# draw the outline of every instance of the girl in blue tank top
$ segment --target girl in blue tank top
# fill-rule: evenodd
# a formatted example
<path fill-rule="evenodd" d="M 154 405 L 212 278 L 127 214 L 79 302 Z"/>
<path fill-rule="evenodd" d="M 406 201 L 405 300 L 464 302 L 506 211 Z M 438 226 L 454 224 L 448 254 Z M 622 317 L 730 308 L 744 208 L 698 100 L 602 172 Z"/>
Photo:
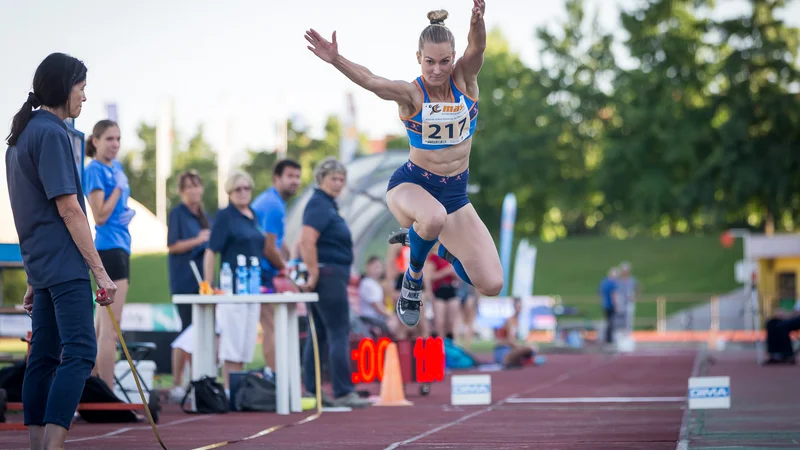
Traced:
<path fill-rule="evenodd" d="M 136 212 L 128 206 L 130 191 L 127 177 L 120 162 L 116 159 L 120 146 L 120 131 L 117 124 L 110 120 L 101 120 L 95 125 L 92 133 L 86 141 L 86 155 L 94 159 L 84 169 L 83 186 L 95 224 L 95 246 L 105 269 L 118 288 L 115 300 L 111 307 L 115 317 L 121 317 L 129 286 L 129 275 L 131 244 L 131 237 L 128 226 Z M 97 310 L 96 330 L 98 351 L 94 374 L 101 378 L 109 387 L 113 387 L 113 381 L 117 336 L 106 308 Z"/>
<path fill-rule="evenodd" d="M 502 291 L 504 277 L 497 250 L 490 234 L 467 197 L 467 184 L 469 176 L 468 159 L 478 115 L 478 75 L 482 66 L 486 40 L 484 18 L 486 0 L 473 0 L 473 5 L 467 49 L 456 62 L 455 37 L 443 23 L 449 14 L 442 10 L 428 12 L 429 25 L 420 34 L 416 58 L 422 69 L 422 75 L 412 82 L 394 81 L 375 75 L 365 67 L 348 60 L 339 54 L 335 31 L 330 42 L 312 28 L 305 33 L 309 50 L 344 74 L 352 81 L 383 99 L 397 102 L 411 145 L 409 161 L 401 166 L 390 179 L 387 190 L 387 203 L 394 216 L 404 228 L 393 234 L 388 241 L 410 246 L 410 259 L 396 307 L 398 319 L 411 328 L 419 324 L 422 302 L 422 269 L 428 254 L 438 244 L 437 253 L 451 263 L 459 277 L 483 295 L 494 296 Z"/>

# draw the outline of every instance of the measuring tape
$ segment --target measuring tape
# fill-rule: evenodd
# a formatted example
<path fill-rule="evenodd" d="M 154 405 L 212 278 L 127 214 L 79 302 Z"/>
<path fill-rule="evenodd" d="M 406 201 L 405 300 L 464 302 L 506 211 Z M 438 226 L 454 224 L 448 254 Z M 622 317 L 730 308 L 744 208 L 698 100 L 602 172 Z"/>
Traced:
<path fill-rule="evenodd" d="M 195 450 L 208 450 L 222 447 L 228 445 L 253 439 L 264 436 L 280 429 L 299 425 L 313 421 L 320 417 L 322 413 L 321 384 L 320 363 L 317 336 L 313 316 L 313 314 L 308 314 L 309 326 L 311 331 L 315 366 L 316 405 L 317 409 L 316 413 L 297 422 L 289 424 L 275 426 L 261 431 L 253 435 L 242 438 L 208 445 L 194 449 Z M 109 304 L 106 308 L 109 314 L 129 365 L 143 404 L 145 405 L 145 411 L 152 428 L 154 434 L 162 449 L 168 450 L 163 441 L 158 431 L 148 406 L 141 386 L 118 323 Z M 103 300 L 108 296 L 103 288 L 97 290 L 97 300 Z"/>

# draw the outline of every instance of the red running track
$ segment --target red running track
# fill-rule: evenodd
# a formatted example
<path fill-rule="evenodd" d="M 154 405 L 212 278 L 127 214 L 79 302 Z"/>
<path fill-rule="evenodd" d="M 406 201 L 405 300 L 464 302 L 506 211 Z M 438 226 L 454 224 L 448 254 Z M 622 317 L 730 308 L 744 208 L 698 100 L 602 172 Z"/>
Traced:
<path fill-rule="evenodd" d="M 434 386 L 429 397 L 419 397 L 416 384 L 407 386 L 407 398 L 415 404 L 408 407 L 376 407 L 344 413 L 326 412 L 316 420 L 302 425 L 278 430 L 268 435 L 223 447 L 227 449 L 284 449 L 292 447 L 307 449 L 487 449 L 497 450 L 525 448 L 532 449 L 675 449 L 679 434 L 685 401 L 580 403 L 570 400 L 557 404 L 517 403 L 531 398 L 640 397 L 685 397 L 695 352 L 671 352 L 662 354 L 620 355 L 549 355 L 547 363 L 541 366 L 492 373 L 493 406 L 450 407 L 449 378 Z M 282 416 L 260 413 L 232 413 L 224 415 L 188 415 L 169 405 L 162 413 L 159 431 L 168 449 L 191 449 L 218 442 L 249 436 L 275 425 L 296 422 L 310 413 Z M 139 449 L 160 448 L 147 422 L 127 426 L 76 423 L 70 432 L 67 449 Z M 27 448 L 27 433 L 5 431 L 0 433 L 0 448 Z M 378 393 L 378 385 L 372 385 L 371 391 Z"/>

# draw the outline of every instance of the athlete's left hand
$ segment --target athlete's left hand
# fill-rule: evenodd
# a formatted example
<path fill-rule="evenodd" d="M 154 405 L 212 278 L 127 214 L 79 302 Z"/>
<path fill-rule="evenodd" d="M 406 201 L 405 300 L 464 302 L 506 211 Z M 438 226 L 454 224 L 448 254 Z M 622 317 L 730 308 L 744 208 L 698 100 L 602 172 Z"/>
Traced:
<path fill-rule="evenodd" d="M 473 0 L 474 4 L 472 11 L 471 23 L 476 23 L 483 19 L 485 11 L 485 0 Z"/>

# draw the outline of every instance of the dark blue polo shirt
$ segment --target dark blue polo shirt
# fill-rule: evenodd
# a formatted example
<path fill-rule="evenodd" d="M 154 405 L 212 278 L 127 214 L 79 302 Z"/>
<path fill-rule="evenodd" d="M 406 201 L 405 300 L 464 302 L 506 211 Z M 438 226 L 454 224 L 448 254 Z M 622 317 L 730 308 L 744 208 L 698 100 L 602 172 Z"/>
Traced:
<path fill-rule="evenodd" d="M 20 245 L 21 252 L 29 284 L 38 289 L 51 287 L 60 283 L 81 279 L 89 280 L 89 268 L 77 247 L 58 211 L 55 198 L 74 193 L 85 215 L 86 209 L 80 179 L 66 125 L 56 115 L 44 110 L 33 111 L 30 121 L 19 137 L 15 146 L 9 147 L 6 153 L 6 167 L 10 201 Z"/>
<path fill-rule="evenodd" d="M 316 187 L 311 197 L 308 201 L 303 214 L 303 224 L 316 229 L 320 234 L 317 244 L 318 260 L 319 264 L 351 265 L 353 261 L 352 239 L 350 230 L 345 221 L 338 213 L 338 206 L 333 198 L 320 189 Z"/>
<path fill-rule="evenodd" d="M 265 242 L 265 234 L 258 224 L 256 216 L 252 219 L 245 216 L 231 204 L 227 207 L 220 210 L 214 218 L 208 248 L 221 255 L 221 263 L 228 262 L 235 278 L 237 263 L 237 256 L 241 254 L 246 256 L 248 265 L 252 256 L 262 258 Z"/>
<path fill-rule="evenodd" d="M 207 242 L 193 248 L 184 254 L 168 254 L 168 268 L 171 294 L 195 294 L 199 292 L 199 286 L 190 265 L 190 261 L 195 261 L 201 278 L 204 278 L 203 259 L 205 250 L 208 246 Z M 184 203 L 180 204 L 172 209 L 168 218 L 168 238 L 167 246 L 172 245 L 179 241 L 195 238 L 203 228 L 199 219 Z M 203 214 L 209 224 L 208 214 L 204 210 Z"/>

